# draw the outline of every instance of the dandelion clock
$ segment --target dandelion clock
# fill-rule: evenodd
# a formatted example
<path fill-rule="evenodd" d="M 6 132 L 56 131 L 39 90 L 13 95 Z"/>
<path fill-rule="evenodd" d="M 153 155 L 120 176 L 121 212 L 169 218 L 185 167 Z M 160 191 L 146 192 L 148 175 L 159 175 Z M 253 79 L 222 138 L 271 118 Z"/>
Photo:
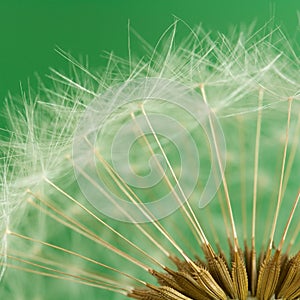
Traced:
<path fill-rule="evenodd" d="M 1 140 L 1 234 L 0 299 L 116 299 L 163 300 L 240 299 L 300 299 L 299 207 L 300 187 L 300 105 L 299 101 L 300 75 L 297 51 L 280 30 L 264 28 L 255 33 L 242 32 L 227 37 L 221 34 L 209 35 L 200 28 L 190 30 L 184 39 L 177 39 L 177 26 L 184 26 L 176 22 L 165 31 L 155 49 L 145 45 L 143 57 L 130 55 L 128 60 L 110 55 L 105 71 L 94 73 L 63 50 L 57 52 L 73 65 L 69 76 L 52 69 L 53 85 L 36 93 L 29 92 L 7 100 L 8 138 Z"/>

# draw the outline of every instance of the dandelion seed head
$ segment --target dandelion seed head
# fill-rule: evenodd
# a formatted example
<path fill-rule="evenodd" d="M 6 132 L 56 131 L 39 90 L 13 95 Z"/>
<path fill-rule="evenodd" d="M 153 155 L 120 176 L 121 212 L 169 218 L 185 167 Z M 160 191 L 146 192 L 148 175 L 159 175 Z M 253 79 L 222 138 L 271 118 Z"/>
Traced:
<path fill-rule="evenodd" d="M 20 106 L 9 101 L 8 110 L 11 138 L 1 143 L 5 159 L 1 172 L 1 214 L 2 246 L 1 278 L 6 265 L 8 270 L 3 278 L 4 289 L 0 289 L 1 297 L 23 299 L 76 299 L 89 298 L 124 299 L 128 296 L 137 299 L 272 299 L 276 296 L 294 300 L 299 296 L 298 275 L 291 276 L 290 283 L 283 277 L 299 265 L 299 227 L 295 221 L 299 216 L 299 209 L 291 214 L 299 188 L 300 153 L 299 60 L 291 45 L 279 28 L 264 32 L 266 28 L 255 33 L 246 31 L 230 37 L 209 35 L 199 26 L 178 43 L 176 33 L 180 22 L 175 22 L 162 36 L 154 49 L 145 44 L 143 57 L 130 56 L 130 61 L 108 54 L 108 66 L 101 75 L 93 73 L 61 49 L 56 50 L 73 65 L 73 73 L 67 76 L 52 69 L 53 86 L 35 95 L 23 93 Z M 250 260 L 253 224 L 254 225 L 257 274 Z M 26 282 L 26 275 L 37 283 L 23 293 L 22 282 Z M 289 230 L 284 232 L 289 216 L 293 216 Z M 268 274 L 273 287 L 266 284 Z M 256 212 L 256 221 L 250 220 Z"/>

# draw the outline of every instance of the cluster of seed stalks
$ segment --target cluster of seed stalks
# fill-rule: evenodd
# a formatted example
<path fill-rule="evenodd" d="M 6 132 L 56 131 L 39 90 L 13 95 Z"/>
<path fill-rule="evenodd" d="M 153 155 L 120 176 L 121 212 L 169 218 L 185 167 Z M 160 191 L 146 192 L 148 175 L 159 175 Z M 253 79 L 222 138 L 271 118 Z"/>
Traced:
<path fill-rule="evenodd" d="M 234 42 L 221 35 L 214 41 L 200 29 L 194 32 L 179 46 L 175 43 L 176 23 L 167 30 L 155 50 L 144 44 L 149 57 L 134 61 L 130 53 L 129 62 L 110 56 L 108 66 L 103 76 L 95 75 L 65 52 L 59 50 L 60 54 L 72 63 L 75 72 L 69 77 L 53 70 L 54 88 L 36 96 L 22 94 L 22 106 L 10 102 L 7 113 L 11 126 L 8 130 L 10 138 L 1 142 L 1 240 L 0 297 L 4 299 L 95 299 L 183 300 L 234 299 L 247 300 L 300 299 L 299 211 L 297 207 L 300 196 L 300 115 L 299 96 L 300 84 L 299 59 L 278 29 L 262 36 L 242 33 Z M 136 138 L 131 142 L 128 161 L 115 163 L 110 156 L 118 131 L 123 129 L 120 139 L 129 131 Z M 179 140 L 186 153 L 189 175 L 193 167 L 204 166 L 192 193 L 188 194 L 186 190 L 190 177 L 181 182 L 183 153 L 177 149 Z M 188 96 L 178 97 L 180 89 L 197 97 L 187 111 L 165 100 L 166 95 L 186 103 Z M 206 190 L 205 181 L 215 178 L 214 191 L 202 211 L 197 202 Z M 176 210 L 166 205 L 156 212 L 150 207 L 166 194 L 171 194 Z M 160 178 L 154 185 L 138 185 L 143 178 L 151 178 L 151 173 Z M 133 102 L 119 100 L 126 95 L 130 100 L 140 88 L 148 89 Z M 202 114 L 205 131 L 192 116 L 195 111 Z M 180 134 L 186 134 L 196 140 L 194 148 L 187 148 L 187 137 Z M 129 171 L 138 175 L 132 178 L 124 171 L 129 161 L 132 165 Z M 89 131 L 81 135 L 80 129 L 90 123 Z M 178 123 L 186 130 L 174 130 L 172 126 Z M 98 116 L 101 120 L 101 134 L 96 125 Z M 86 110 L 95 115 L 92 119 L 85 117 Z M 89 172 L 91 163 L 95 163 L 95 171 Z M 158 121 L 162 116 L 168 116 L 168 121 Z M 228 149 L 223 153 L 223 137 Z M 168 127 L 169 136 L 161 133 Z M 123 153 L 120 146 L 114 154 Z M 81 156 L 81 149 L 88 151 Z M 192 106 L 199 100 L 200 106 Z M 97 206 L 100 199 L 103 206 Z M 195 148 L 198 153 L 190 153 Z M 97 132 L 93 137 L 88 135 Z"/>

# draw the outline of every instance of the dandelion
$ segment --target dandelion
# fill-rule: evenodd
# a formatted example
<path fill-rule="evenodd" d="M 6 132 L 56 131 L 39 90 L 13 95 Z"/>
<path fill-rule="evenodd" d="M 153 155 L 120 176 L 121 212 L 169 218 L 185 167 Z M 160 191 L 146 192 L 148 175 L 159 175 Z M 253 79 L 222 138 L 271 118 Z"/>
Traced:
<path fill-rule="evenodd" d="M 9 138 L 1 141 L 1 251 L 0 294 L 3 299 L 138 299 L 142 300 L 227 299 L 300 299 L 299 208 L 299 190 L 300 151 L 299 58 L 279 28 L 267 31 L 267 26 L 255 33 L 245 32 L 227 37 L 221 34 L 212 37 L 199 28 L 191 31 L 183 41 L 177 42 L 177 21 L 164 34 L 154 49 L 144 42 L 144 57 L 136 58 L 130 52 L 128 61 L 109 54 L 107 67 L 99 75 L 60 49 L 59 53 L 72 64 L 72 73 L 68 76 L 52 69 L 53 88 L 44 87 L 38 92 L 23 93 L 20 101 L 9 99 L 7 109 Z"/>

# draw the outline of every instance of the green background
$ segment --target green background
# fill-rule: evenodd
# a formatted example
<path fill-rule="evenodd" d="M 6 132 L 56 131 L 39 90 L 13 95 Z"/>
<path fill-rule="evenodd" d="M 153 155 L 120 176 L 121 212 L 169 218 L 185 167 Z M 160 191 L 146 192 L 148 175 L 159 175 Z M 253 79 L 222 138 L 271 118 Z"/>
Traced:
<path fill-rule="evenodd" d="M 3 101 L 8 94 L 20 95 L 20 81 L 26 91 L 28 79 L 32 88 L 36 88 L 35 74 L 39 74 L 43 80 L 47 81 L 46 74 L 49 74 L 49 66 L 67 72 L 69 64 L 53 50 L 58 46 L 76 57 L 88 55 L 91 67 L 106 65 L 106 60 L 102 57 L 105 51 L 112 51 L 123 58 L 128 55 L 127 51 L 128 19 L 134 29 L 151 44 L 155 45 L 161 34 L 174 20 L 174 15 L 186 21 L 192 27 L 202 22 L 205 29 L 225 32 L 229 30 L 231 26 L 250 23 L 256 20 L 256 28 L 260 27 L 274 17 L 274 24 L 279 24 L 290 39 L 297 39 L 297 34 L 299 30 L 297 11 L 300 11 L 300 0 L 280 0 L 274 1 L 252 0 L 180 0 L 109 0 L 105 1 L 87 0 L 0 0 L 0 109 L 4 115 Z M 6 125 L 0 119 L 0 127 Z"/>
<path fill-rule="evenodd" d="M 101 57 L 104 51 L 112 51 L 121 56 L 127 56 L 127 24 L 129 19 L 133 28 L 151 44 L 155 44 L 163 30 L 174 21 L 174 15 L 184 20 L 192 26 L 202 23 L 206 29 L 226 31 L 232 25 L 244 23 L 248 24 L 255 20 L 260 27 L 273 16 L 276 24 L 280 24 L 288 35 L 293 38 L 297 30 L 297 10 L 300 10 L 300 0 L 282 0 L 274 1 L 254 0 L 250 1 L 240 0 L 213 0 L 209 1 L 197 0 L 156 0 L 152 1 L 136 0 L 59 0 L 0 0 L 0 98 L 2 103 L 9 91 L 14 95 L 20 93 L 20 81 L 26 87 L 28 78 L 34 88 L 35 84 L 35 72 L 43 78 L 49 72 L 48 68 L 53 67 L 62 70 L 68 68 L 68 64 L 54 51 L 56 45 L 69 52 L 75 57 L 88 55 L 92 66 L 103 65 L 105 60 Z"/>

